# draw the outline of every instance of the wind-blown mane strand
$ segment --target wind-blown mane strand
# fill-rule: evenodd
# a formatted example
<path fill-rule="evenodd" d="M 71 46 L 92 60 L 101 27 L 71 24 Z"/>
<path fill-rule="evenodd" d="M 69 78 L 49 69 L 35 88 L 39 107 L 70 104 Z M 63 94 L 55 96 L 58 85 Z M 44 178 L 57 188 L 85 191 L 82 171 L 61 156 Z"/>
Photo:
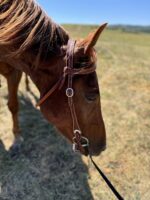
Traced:
<path fill-rule="evenodd" d="M 36 61 L 42 59 L 44 54 L 45 57 L 54 54 L 55 49 L 56 49 L 62 45 L 66 44 L 68 40 L 68 36 L 66 32 L 59 26 L 54 23 L 46 14 L 34 0 L 1 0 L 0 3 L 0 46 L 9 46 L 10 49 L 9 56 L 17 56 L 17 57 L 21 56 L 24 52 L 29 51 L 35 55 L 36 55 Z"/>

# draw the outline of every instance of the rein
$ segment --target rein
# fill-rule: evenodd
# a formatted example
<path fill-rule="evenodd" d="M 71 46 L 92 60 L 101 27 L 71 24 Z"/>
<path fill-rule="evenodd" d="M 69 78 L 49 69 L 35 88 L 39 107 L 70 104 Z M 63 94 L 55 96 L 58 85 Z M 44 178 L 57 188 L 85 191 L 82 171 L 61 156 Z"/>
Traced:
<path fill-rule="evenodd" d="M 79 69 L 73 68 L 74 49 L 75 47 L 76 41 L 72 40 L 68 40 L 67 54 L 66 63 L 66 67 L 64 67 L 63 74 L 62 76 L 50 90 L 40 99 L 36 106 L 40 106 L 42 104 L 58 89 L 60 90 L 64 84 L 67 78 L 68 83 L 66 91 L 66 95 L 68 99 L 68 104 L 70 111 L 72 119 L 73 135 L 72 141 L 73 143 L 73 151 L 76 152 L 78 151 L 83 153 L 86 154 L 88 153 L 91 161 L 99 173 L 107 184 L 117 198 L 119 200 L 124 200 L 123 198 L 117 191 L 108 179 L 94 161 L 91 154 L 90 155 L 89 146 L 89 139 L 84 136 L 83 135 L 79 125 L 76 113 L 73 99 L 74 95 L 73 82 L 73 77 L 76 75 L 84 75 L 89 74 L 93 72 L 95 72 L 96 68 L 95 66 L 89 67 L 84 67 Z"/>

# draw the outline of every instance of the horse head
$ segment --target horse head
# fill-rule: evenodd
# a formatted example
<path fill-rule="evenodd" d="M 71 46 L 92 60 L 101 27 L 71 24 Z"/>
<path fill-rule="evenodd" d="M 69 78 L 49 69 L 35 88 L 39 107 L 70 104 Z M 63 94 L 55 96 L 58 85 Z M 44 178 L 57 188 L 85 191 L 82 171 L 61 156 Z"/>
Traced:
<path fill-rule="evenodd" d="M 80 75 L 73 76 L 72 83 L 73 84 L 74 96 L 73 98 L 75 110 L 75 117 L 79 125 L 82 132 L 82 136 L 88 139 L 89 143 L 89 148 L 90 154 L 97 155 L 106 148 L 106 136 L 105 127 L 103 119 L 101 110 L 100 97 L 100 93 L 96 71 L 92 71 L 91 73 Z M 54 91 L 52 95 L 45 100 L 41 105 L 41 110 L 46 118 L 51 122 L 54 123 L 64 136 L 68 138 L 73 143 L 73 135 L 74 137 L 73 128 L 73 123 L 70 110 L 68 104 L 67 96 L 65 91 L 68 86 L 68 82 L 65 80 L 62 88 Z M 74 48 L 73 57 L 73 69 L 81 69 L 87 67 L 93 68 L 96 67 L 96 52 L 94 48 L 99 37 L 103 30 L 107 24 L 103 24 L 94 32 L 89 34 L 86 38 L 81 40 L 77 40 Z M 42 87 L 41 92 L 42 90 L 41 98 L 53 85 L 55 85 L 62 75 L 63 70 L 66 66 L 67 53 L 68 46 L 64 44 L 61 48 L 63 53 L 60 57 L 56 59 L 52 62 L 55 67 L 51 68 L 50 72 L 45 68 L 47 76 L 49 73 L 52 80 L 52 73 L 56 81 L 52 84 L 47 84 L 47 87 Z M 88 154 L 87 152 L 83 152 L 81 153 Z M 52 72 L 51 70 L 55 70 Z"/>

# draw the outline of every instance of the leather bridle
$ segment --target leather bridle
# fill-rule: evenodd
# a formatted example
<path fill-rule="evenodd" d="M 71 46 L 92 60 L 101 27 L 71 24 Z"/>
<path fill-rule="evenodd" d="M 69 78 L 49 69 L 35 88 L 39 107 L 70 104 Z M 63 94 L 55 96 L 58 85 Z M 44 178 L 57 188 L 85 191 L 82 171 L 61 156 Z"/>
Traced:
<path fill-rule="evenodd" d="M 79 125 L 76 113 L 73 99 L 74 95 L 73 82 L 73 77 L 76 75 L 84 75 L 89 74 L 95 71 L 96 69 L 95 65 L 93 65 L 81 68 L 75 68 L 73 67 L 74 61 L 73 63 L 74 56 L 74 52 L 76 41 L 70 39 L 68 42 L 67 48 L 66 59 L 66 65 L 64 68 L 62 77 L 58 80 L 54 86 L 40 99 L 36 106 L 39 106 L 45 102 L 57 89 L 61 89 L 64 84 L 66 80 L 67 77 L 68 79 L 68 85 L 66 91 L 66 95 L 68 99 L 68 104 L 70 111 L 72 119 L 73 137 L 72 139 L 73 143 L 73 148 L 74 152 L 79 151 L 85 154 L 89 154 L 91 161 L 99 173 L 112 191 L 117 198 L 119 200 L 124 200 L 124 199 L 115 188 L 106 176 L 96 164 L 93 160 L 89 150 L 89 139 L 84 136 L 83 135 Z"/>
<path fill-rule="evenodd" d="M 76 153 L 76 151 L 80 151 L 85 154 L 87 154 L 88 153 L 89 141 L 85 136 L 83 136 L 77 117 L 74 104 L 73 98 L 75 93 L 74 94 L 73 83 L 73 77 L 77 75 L 84 75 L 89 74 L 95 71 L 96 69 L 96 67 L 92 65 L 87 67 L 78 68 L 74 68 L 73 66 L 74 62 L 74 50 L 76 42 L 77 41 L 71 40 L 69 40 L 68 43 L 66 57 L 66 65 L 64 68 L 62 77 L 58 80 L 54 86 L 43 96 L 37 104 L 37 106 L 39 106 L 46 101 L 49 96 L 58 89 L 61 89 L 65 82 L 66 78 L 68 79 L 67 81 L 68 83 L 66 91 L 66 95 L 68 99 L 68 105 L 70 110 L 72 121 L 72 126 L 73 136 L 72 140 L 73 144 L 73 149 Z"/>

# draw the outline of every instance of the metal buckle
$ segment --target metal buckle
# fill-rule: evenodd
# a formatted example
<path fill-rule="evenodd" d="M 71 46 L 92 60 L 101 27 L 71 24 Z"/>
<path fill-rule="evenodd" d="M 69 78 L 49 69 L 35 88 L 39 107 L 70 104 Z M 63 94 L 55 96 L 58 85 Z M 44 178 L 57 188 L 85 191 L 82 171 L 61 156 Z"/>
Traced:
<path fill-rule="evenodd" d="M 73 138 L 73 147 L 72 147 L 74 152 L 80 152 L 80 150 L 78 148 L 78 144 L 76 142 L 76 134 L 80 134 L 81 136 L 81 131 L 77 129 L 74 130 L 74 134 L 75 136 Z"/>
<path fill-rule="evenodd" d="M 82 137 L 80 138 L 84 140 L 85 143 L 82 144 L 82 143 L 81 144 L 83 148 L 84 147 L 88 147 L 89 146 L 89 142 L 88 138 L 84 137 Z M 82 140 L 81 142 L 84 142 Z"/>
<path fill-rule="evenodd" d="M 73 143 L 72 150 L 73 148 L 73 152 L 80 152 L 80 149 L 79 151 L 77 143 Z"/>
<path fill-rule="evenodd" d="M 82 141 L 80 142 L 83 142 L 84 139 L 84 143 L 80 143 L 82 144 L 80 145 L 84 148 L 89 146 L 89 140 L 85 137 L 81 137 L 81 139 Z M 78 150 L 78 145 L 75 140 L 76 139 L 74 136 L 73 140 L 73 144 L 72 148 L 74 152 L 80 152 L 79 148 Z"/>
<path fill-rule="evenodd" d="M 67 88 L 66 91 L 66 96 L 70 98 L 74 96 L 74 90 L 71 88 Z"/>
<path fill-rule="evenodd" d="M 76 134 L 80 134 L 81 135 L 81 131 L 77 129 L 75 130 L 74 131 L 75 136 L 73 138 L 73 151 L 75 152 L 79 152 L 80 150 L 79 148 L 78 150 L 78 145 L 76 141 Z M 89 146 L 89 142 L 88 138 L 81 136 L 81 140 L 80 141 L 82 147 L 84 148 Z"/>
<path fill-rule="evenodd" d="M 77 133 L 81 135 L 81 131 L 77 129 L 74 130 L 74 135 L 78 134 Z"/>

